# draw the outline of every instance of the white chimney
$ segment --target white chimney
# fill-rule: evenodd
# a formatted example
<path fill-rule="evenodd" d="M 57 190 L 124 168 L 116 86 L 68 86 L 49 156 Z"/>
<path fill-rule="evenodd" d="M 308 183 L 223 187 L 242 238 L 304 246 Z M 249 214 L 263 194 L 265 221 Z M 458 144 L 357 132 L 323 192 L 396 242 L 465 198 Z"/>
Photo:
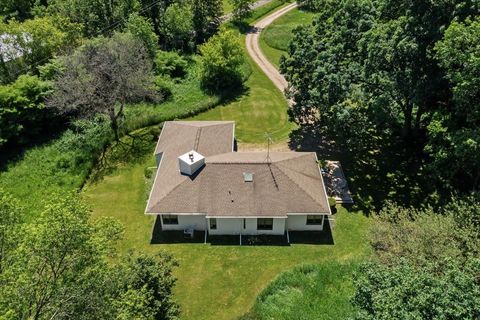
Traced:
<path fill-rule="evenodd" d="M 179 160 L 179 169 L 181 173 L 188 175 L 192 175 L 200 169 L 205 163 L 205 158 L 200 154 L 193 150 L 189 152 L 182 155 L 178 158 Z"/>

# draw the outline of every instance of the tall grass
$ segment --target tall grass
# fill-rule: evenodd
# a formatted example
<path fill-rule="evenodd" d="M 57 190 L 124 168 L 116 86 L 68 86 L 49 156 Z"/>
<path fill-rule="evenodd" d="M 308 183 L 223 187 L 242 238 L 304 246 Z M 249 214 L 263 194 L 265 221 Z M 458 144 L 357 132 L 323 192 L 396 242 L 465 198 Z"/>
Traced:
<path fill-rule="evenodd" d="M 345 264 L 331 261 L 314 265 L 303 265 L 281 274 L 260 293 L 251 311 L 240 319 L 243 320 L 253 320 L 274 319 L 278 320 L 301 319 L 314 319 L 318 320 L 327 319 L 348 319 L 354 315 L 355 310 L 350 301 L 353 291 L 352 275 L 357 265 L 353 263 Z"/>

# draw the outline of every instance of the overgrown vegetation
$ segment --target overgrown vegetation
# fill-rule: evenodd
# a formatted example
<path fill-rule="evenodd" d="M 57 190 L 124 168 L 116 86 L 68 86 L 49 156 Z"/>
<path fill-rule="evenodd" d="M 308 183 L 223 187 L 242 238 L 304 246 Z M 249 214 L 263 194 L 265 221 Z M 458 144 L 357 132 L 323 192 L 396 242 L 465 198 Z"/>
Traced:
<path fill-rule="evenodd" d="M 122 225 L 112 219 L 104 218 L 91 221 L 89 211 L 86 206 L 73 195 L 54 196 L 46 202 L 42 214 L 29 222 L 25 222 L 25 211 L 15 199 L 0 189 L 0 313 L 3 319 L 47 319 L 55 318 L 66 319 L 74 317 L 88 319 L 177 319 L 179 312 L 178 306 L 172 299 L 172 290 L 176 280 L 171 271 L 178 263 L 169 255 L 164 253 L 153 256 L 141 254 L 130 254 L 119 260 L 111 259 L 116 256 L 115 244 L 123 235 Z"/>

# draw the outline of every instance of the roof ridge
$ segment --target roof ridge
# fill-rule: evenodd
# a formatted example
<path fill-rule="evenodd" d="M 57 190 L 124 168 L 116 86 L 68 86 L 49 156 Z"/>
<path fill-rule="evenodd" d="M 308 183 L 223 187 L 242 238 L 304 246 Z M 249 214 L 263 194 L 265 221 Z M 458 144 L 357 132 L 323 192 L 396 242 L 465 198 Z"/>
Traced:
<path fill-rule="evenodd" d="M 300 189 L 310 198 L 316 203 L 322 206 L 322 204 L 318 202 L 315 198 L 303 188 L 295 181 L 291 178 L 289 174 L 283 170 L 282 170 L 281 166 L 276 165 L 277 168 L 294 184 Z M 309 178 L 311 178 L 311 177 L 300 172 L 300 174 L 301 174 Z M 322 176 L 321 179 L 323 179 Z"/>

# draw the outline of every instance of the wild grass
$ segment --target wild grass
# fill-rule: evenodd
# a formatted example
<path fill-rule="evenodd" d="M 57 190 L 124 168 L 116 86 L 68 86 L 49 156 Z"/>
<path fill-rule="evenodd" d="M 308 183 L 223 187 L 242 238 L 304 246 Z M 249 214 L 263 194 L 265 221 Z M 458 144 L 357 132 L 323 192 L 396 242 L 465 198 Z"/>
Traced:
<path fill-rule="evenodd" d="M 263 31 L 260 37 L 260 47 L 265 55 L 275 66 L 279 67 L 280 57 L 287 54 L 288 46 L 293 37 L 293 30 L 302 25 L 306 25 L 311 23 L 314 17 L 314 13 L 296 8 L 277 19 Z"/>
<path fill-rule="evenodd" d="M 251 311 L 240 319 L 243 320 L 261 320 L 265 319 L 288 320 L 292 319 L 305 320 L 314 319 L 318 320 L 341 319 L 348 319 L 354 316 L 355 310 L 350 301 L 354 290 L 352 280 L 352 276 L 357 267 L 356 262 L 340 263 L 336 261 L 324 261 L 319 264 L 307 264 L 296 267 L 292 270 L 283 273 L 272 282 L 259 294 Z"/>

